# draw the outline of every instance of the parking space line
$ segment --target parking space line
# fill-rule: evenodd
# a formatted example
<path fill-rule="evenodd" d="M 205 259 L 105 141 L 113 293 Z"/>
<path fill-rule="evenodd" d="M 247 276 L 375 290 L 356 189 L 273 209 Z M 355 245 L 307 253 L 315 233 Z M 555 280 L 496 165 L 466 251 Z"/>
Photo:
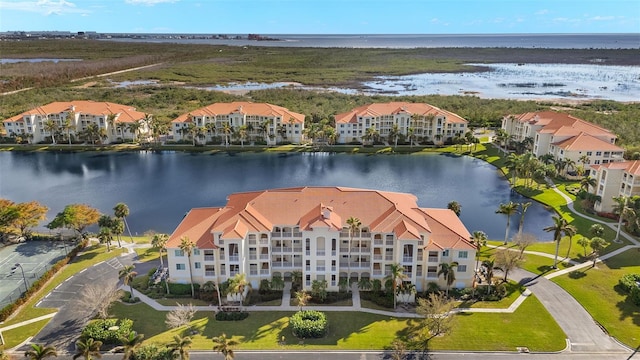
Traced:
<path fill-rule="evenodd" d="M 57 290 L 60 286 L 61 288 L 62 284 L 57 285 L 54 289 L 55 290 Z"/>
<path fill-rule="evenodd" d="M 40 301 L 36 304 L 36 307 L 39 307 L 42 302 L 42 300 Z"/>
<path fill-rule="evenodd" d="M 82 270 L 78 273 L 82 273 L 86 271 L 88 269 L 86 269 L 86 268 Z"/>

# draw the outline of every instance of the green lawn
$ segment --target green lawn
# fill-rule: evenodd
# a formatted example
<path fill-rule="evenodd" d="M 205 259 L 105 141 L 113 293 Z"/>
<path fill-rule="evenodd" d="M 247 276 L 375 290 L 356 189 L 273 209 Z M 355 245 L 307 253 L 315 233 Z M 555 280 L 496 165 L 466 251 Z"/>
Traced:
<path fill-rule="evenodd" d="M 601 325 L 605 327 L 609 334 L 626 344 L 634 348 L 640 345 L 640 307 L 626 300 L 626 295 L 620 293 L 617 288 L 618 281 L 624 274 L 635 273 L 640 273 L 640 263 L 638 259 L 640 255 L 637 250 L 630 250 L 607 260 L 603 263 L 599 263 L 596 268 L 587 268 L 562 276 L 552 279 L 574 296 Z"/>
<path fill-rule="evenodd" d="M 303 344 L 291 334 L 288 324 L 290 312 L 252 312 L 247 320 L 235 322 L 218 322 L 212 318 L 213 312 L 198 312 L 191 325 L 200 332 L 193 337 L 194 342 L 193 349 L 210 349 L 212 345 L 211 338 L 224 332 L 240 341 L 242 350 L 283 349 L 320 349 L 325 350 L 346 349 L 385 349 L 397 338 L 408 339 L 414 320 L 397 318 L 358 312 L 326 312 L 330 326 L 328 335 L 321 339 L 306 339 Z M 564 334 L 535 297 L 531 295 L 514 314 L 482 314 L 468 313 L 457 315 L 457 326 L 451 335 L 433 340 L 433 349 L 486 350 L 514 350 L 518 346 L 526 346 L 535 351 L 554 351 L 564 349 Z M 154 311 L 145 304 L 127 305 L 116 303 L 112 309 L 112 314 L 134 320 L 134 329 L 146 335 L 147 341 L 163 344 L 169 342 L 174 334 L 184 335 L 185 329 L 167 330 L 164 323 L 165 313 Z M 286 346 L 278 344 L 284 335 Z M 468 336 L 473 333 L 483 336 Z"/>
<path fill-rule="evenodd" d="M 31 324 L 3 332 L 3 336 L 6 342 L 4 346 L 5 349 L 10 349 L 18 345 L 23 342 L 28 338 L 33 336 L 39 332 L 48 323 L 50 319 L 46 319 Z"/>

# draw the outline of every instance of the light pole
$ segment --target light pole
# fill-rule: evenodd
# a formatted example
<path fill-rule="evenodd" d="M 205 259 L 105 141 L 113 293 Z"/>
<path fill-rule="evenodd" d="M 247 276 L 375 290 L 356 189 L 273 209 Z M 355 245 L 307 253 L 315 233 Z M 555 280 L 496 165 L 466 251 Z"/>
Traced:
<path fill-rule="evenodd" d="M 20 263 L 16 263 L 11 269 L 12 273 L 13 273 L 18 269 L 16 268 L 20 268 L 22 273 L 24 283 L 25 287 L 25 292 L 29 291 L 28 290 L 28 287 L 26 278 L 23 267 L 22 267 Z"/>

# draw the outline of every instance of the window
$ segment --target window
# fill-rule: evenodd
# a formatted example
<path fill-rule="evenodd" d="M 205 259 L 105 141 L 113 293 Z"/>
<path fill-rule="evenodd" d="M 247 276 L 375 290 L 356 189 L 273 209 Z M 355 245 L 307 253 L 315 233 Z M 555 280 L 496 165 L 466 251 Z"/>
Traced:
<path fill-rule="evenodd" d="M 459 258 L 465 259 L 468 258 L 468 251 L 459 251 L 458 255 L 458 259 Z"/>
<path fill-rule="evenodd" d="M 588 156 L 592 156 L 592 151 L 589 151 L 585 154 Z"/>
<path fill-rule="evenodd" d="M 596 156 L 601 156 L 602 154 L 602 152 L 601 151 L 597 151 L 596 154 Z"/>
<path fill-rule="evenodd" d="M 447 250 L 449 249 L 445 250 L 442 252 L 442 256 L 444 257 L 448 257 L 449 255 L 449 250 Z"/>
<path fill-rule="evenodd" d="M 196 249 L 198 248 L 194 249 L 193 250 L 193 255 L 199 256 L 200 254 L 200 249 Z"/>
<path fill-rule="evenodd" d="M 180 249 L 176 249 L 175 251 L 174 249 L 174 255 L 178 257 L 180 257 L 184 256 L 184 251 Z"/>
<path fill-rule="evenodd" d="M 178 263 L 177 265 L 176 263 L 176 270 L 184 270 L 186 269 L 185 264 Z"/>
<path fill-rule="evenodd" d="M 195 262 L 194 264 L 194 268 L 197 269 L 201 269 L 201 263 L 199 262 Z"/>
<path fill-rule="evenodd" d="M 456 271 L 460 273 L 468 271 L 467 270 L 467 265 L 458 265 L 456 269 Z"/>

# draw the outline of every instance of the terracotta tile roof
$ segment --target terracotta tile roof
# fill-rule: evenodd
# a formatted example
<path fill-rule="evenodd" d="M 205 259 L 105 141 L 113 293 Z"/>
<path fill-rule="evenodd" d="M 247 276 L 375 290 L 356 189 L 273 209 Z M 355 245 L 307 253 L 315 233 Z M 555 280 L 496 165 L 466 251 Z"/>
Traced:
<path fill-rule="evenodd" d="M 348 112 L 342 113 L 335 116 L 336 123 L 358 123 L 358 117 L 378 117 L 383 115 L 408 114 L 428 115 L 441 116 L 445 116 L 447 121 L 451 123 L 468 123 L 465 119 L 454 113 L 423 103 L 397 102 L 391 102 L 387 103 L 375 103 L 358 107 Z"/>
<path fill-rule="evenodd" d="M 337 231 L 347 227 L 346 220 L 350 217 L 357 217 L 361 222 L 363 227 L 368 227 L 370 232 L 389 233 L 394 232 L 401 239 L 419 239 L 421 234 L 431 234 L 430 241 L 435 241 L 444 246 L 450 244 L 459 247 L 465 246 L 473 248 L 468 241 L 470 234 L 456 215 L 449 209 L 425 209 L 417 207 L 417 198 L 411 194 L 338 187 L 299 187 L 230 194 L 226 205 L 221 208 L 195 209 L 189 212 L 171 236 L 167 246 L 176 247 L 183 235 L 197 240 L 198 247 L 211 248 L 211 232 L 221 233 L 223 239 L 231 239 L 244 238 L 248 232 L 271 232 L 274 227 L 299 226 L 301 230 L 308 230 L 314 227 L 327 227 Z M 448 239 L 463 238 L 462 242 Z"/>
<path fill-rule="evenodd" d="M 640 160 L 635 160 L 633 161 L 613 162 L 605 164 L 599 165 L 599 169 L 593 166 L 591 167 L 599 171 L 600 167 L 615 170 L 623 170 L 627 173 L 632 174 L 630 175 L 636 176 L 640 175 Z"/>
<path fill-rule="evenodd" d="M 178 123 L 189 122 L 189 115 L 196 116 L 209 116 L 226 115 L 240 113 L 250 115 L 254 115 L 272 117 L 280 117 L 282 123 L 287 124 L 292 118 L 294 123 L 300 124 L 304 123 L 305 115 L 293 112 L 283 107 L 266 103 L 240 102 L 232 102 L 230 103 L 215 103 L 199 109 L 181 115 L 171 122 Z"/>
<path fill-rule="evenodd" d="M 542 126 L 541 133 L 555 133 L 559 129 L 565 127 L 576 129 L 578 131 L 584 132 L 594 136 L 611 136 L 615 137 L 615 134 L 606 129 L 573 116 L 565 113 L 550 111 L 543 111 L 541 112 L 532 112 L 514 115 L 510 115 L 518 121 L 524 123 L 528 123 Z M 565 128 L 565 132 L 570 131 Z"/>
<path fill-rule="evenodd" d="M 624 149 L 620 147 L 585 133 L 581 131 L 581 133 L 566 140 L 552 144 L 562 149 L 569 151 L 587 151 L 591 150 L 606 151 L 624 151 Z"/>
<path fill-rule="evenodd" d="M 102 115 L 119 114 L 115 122 L 131 122 L 138 121 L 144 118 L 146 114 L 137 110 L 133 107 L 125 105 L 107 102 L 97 102 L 85 100 L 74 100 L 67 102 L 55 102 L 51 103 L 31 109 L 23 113 L 3 121 L 4 122 L 15 121 L 22 118 L 25 115 L 45 115 L 58 114 L 72 110 L 77 114 Z"/>

